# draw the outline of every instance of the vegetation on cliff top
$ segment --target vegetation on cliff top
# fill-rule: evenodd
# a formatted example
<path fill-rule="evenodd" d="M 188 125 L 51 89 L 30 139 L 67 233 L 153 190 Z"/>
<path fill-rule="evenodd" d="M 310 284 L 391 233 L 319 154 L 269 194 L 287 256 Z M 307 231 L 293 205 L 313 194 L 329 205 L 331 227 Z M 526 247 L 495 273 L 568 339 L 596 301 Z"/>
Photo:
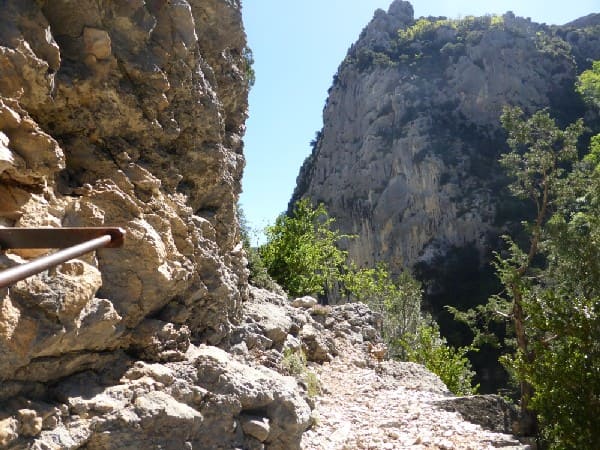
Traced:
<path fill-rule="evenodd" d="M 467 54 L 467 47 L 477 45 L 486 34 L 502 31 L 517 36 L 526 37 L 535 27 L 534 42 L 539 51 L 555 55 L 571 53 L 571 46 L 561 35 L 561 28 L 534 24 L 528 20 L 515 17 L 511 12 L 504 15 L 467 16 L 462 18 L 450 19 L 443 17 L 422 17 L 407 27 L 399 29 L 386 45 L 364 46 L 351 50 L 343 61 L 342 66 L 353 65 L 360 71 L 369 71 L 377 67 L 393 67 L 403 64 L 413 65 L 419 61 L 423 62 L 437 55 L 447 58 L 456 57 Z"/>

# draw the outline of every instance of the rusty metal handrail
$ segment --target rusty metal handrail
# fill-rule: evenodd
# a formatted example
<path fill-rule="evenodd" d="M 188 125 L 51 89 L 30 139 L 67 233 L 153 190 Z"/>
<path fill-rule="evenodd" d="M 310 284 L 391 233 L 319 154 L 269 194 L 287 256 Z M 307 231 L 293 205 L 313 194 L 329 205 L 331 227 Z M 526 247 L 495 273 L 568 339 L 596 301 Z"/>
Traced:
<path fill-rule="evenodd" d="M 0 288 L 6 287 L 23 279 L 100 248 L 105 247 L 114 248 L 122 246 L 124 242 L 125 230 L 115 227 L 79 227 L 75 228 L 0 228 L 0 249 L 21 248 L 62 248 L 57 252 L 5 270 L 0 273 Z"/>

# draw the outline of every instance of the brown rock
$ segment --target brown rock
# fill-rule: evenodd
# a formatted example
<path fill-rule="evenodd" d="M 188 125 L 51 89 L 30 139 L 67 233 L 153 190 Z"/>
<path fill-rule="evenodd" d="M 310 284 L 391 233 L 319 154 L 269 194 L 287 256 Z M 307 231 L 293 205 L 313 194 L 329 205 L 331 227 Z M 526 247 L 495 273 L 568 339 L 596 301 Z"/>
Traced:
<path fill-rule="evenodd" d="M 18 434 L 17 432 L 18 426 L 18 422 L 14 417 L 10 417 L 5 419 L 0 420 L 0 445 L 4 446 L 8 446 L 12 442 L 18 438 Z"/>
<path fill-rule="evenodd" d="M 19 433 L 27 437 L 31 437 L 39 435 L 42 430 L 43 419 L 39 416 L 35 410 L 29 409 L 22 409 L 17 412 L 18 416 L 19 424 Z"/>
<path fill-rule="evenodd" d="M 104 250 L 19 283 L 5 292 L 0 319 L 0 376 L 5 380 L 33 375 L 41 381 L 71 373 L 79 362 L 84 367 L 103 363 L 98 354 L 134 345 L 136 352 L 147 344 L 146 358 L 180 358 L 190 334 L 211 343 L 226 343 L 233 323 L 239 321 L 242 299 L 248 294 L 235 212 L 243 164 L 242 141 L 247 104 L 247 83 L 238 67 L 243 67 L 242 50 L 246 44 L 239 3 L 214 0 L 171 2 L 85 2 L 23 0 L 7 2 L 0 15 L 0 226 L 85 226 L 120 225 L 128 231 L 127 244 L 120 250 Z M 1 264 L 10 266 L 40 255 L 41 250 L 17 250 Z M 145 324 L 151 315 L 178 322 L 176 328 L 166 324 L 152 335 Z"/>
<path fill-rule="evenodd" d="M 109 34 L 104 30 L 97 29 L 95 28 L 85 27 L 83 31 L 84 49 L 87 54 L 91 55 L 98 60 L 105 59 L 111 56 L 111 40 Z"/>
<path fill-rule="evenodd" d="M 190 344 L 190 334 L 188 328 L 185 326 L 178 327 L 173 324 L 151 319 L 147 319 L 138 326 L 132 336 L 131 350 L 136 352 L 139 357 L 145 360 L 150 361 L 164 362 L 182 360 Z"/>

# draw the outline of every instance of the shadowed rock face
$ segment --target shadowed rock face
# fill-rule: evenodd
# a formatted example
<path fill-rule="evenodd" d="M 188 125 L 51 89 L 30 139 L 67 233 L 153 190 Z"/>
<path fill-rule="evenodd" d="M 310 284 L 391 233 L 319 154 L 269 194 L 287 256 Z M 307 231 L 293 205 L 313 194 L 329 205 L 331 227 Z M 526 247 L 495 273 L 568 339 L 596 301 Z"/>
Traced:
<path fill-rule="evenodd" d="M 114 350 L 127 349 L 161 361 L 181 357 L 191 336 L 212 344 L 226 343 L 232 325 L 240 319 L 242 299 L 247 295 L 247 281 L 235 214 L 243 166 L 242 143 L 247 106 L 245 41 L 239 1 L 209 0 L 28 1 L 5 1 L 0 11 L 0 226 L 123 226 L 128 232 L 124 249 L 102 251 L 0 290 L 0 380 L 49 381 L 83 369 L 104 365 Z M 15 251 L 0 257 L 1 268 L 34 256 L 34 252 Z"/>
<path fill-rule="evenodd" d="M 600 15 L 594 15 L 561 27 L 540 25 L 508 13 L 503 16 L 440 22 L 432 17 L 427 27 L 415 20 L 412 7 L 408 2 L 394 1 L 387 13 L 379 9 L 338 69 L 324 112 L 324 126 L 309 157 L 300 171 L 293 200 L 304 197 L 323 202 L 344 232 L 359 235 L 348 244 L 351 257 L 360 265 L 386 260 L 395 271 L 421 263 L 430 264 L 453 247 L 473 246 L 483 257 L 509 222 L 518 220 L 508 196 L 497 159 L 506 146 L 499 120 L 503 105 L 518 105 L 530 112 L 548 106 L 561 121 L 572 120 L 586 112 L 573 90 L 575 76 L 590 65 L 589 59 L 600 59 Z"/>

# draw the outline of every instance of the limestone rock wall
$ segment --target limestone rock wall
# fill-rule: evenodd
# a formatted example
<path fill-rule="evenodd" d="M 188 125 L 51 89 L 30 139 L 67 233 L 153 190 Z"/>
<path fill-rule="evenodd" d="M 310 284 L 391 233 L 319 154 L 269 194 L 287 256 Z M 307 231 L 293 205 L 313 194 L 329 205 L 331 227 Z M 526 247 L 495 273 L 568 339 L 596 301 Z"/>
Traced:
<path fill-rule="evenodd" d="M 484 256 L 511 218 L 511 204 L 497 159 L 506 146 L 499 120 L 503 105 L 519 105 L 529 112 L 548 106 L 562 120 L 571 120 L 585 113 L 584 106 L 573 92 L 574 77 L 600 56 L 600 14 L 560 27 L 540 25 L 508 13 L 500 17 L 466 18 L 461 22 L 434 24 L 445 18 L 429 18 L 430 28 L 418 28 L 410 2 L 394 1 L 387 12 L 378 10 L 340 66 L 330 90 L 323 117 L 324 126 L 310 155 L 300 171 L 293 200 L 305 196 L 324 203 L 343 231 L 359 236 L 348 244 L 351 257 L 360 265 L 385 260 L 396 270 L 422 262 L 430 263 L 454 247 L 472 245 Z"/>
<path fill-rule="evenodd" d="M 120 250 L 104 250 L 0 290 L 0 380 L 48 381 L 85 368 L 101 366 L 118 350 L 141 351 L 151 336 L 154 341 L 154 359 L 172 359 L 191 337 L 212 344 L 226 344 L 232 325 L 240 321 L 242 299 L 247 295 L 247 282 L 235 211 L 244 163 L 242 144 L 247 107 L 246 61 L 242 55 L 246 45 L 239 0 L 111 0 L 107 1 L 17 0 L 3 2 L 0 11 L 0 226 L 121 226 L 127 230 L 126 245 Z M 36 252 L 16 250 L 0 256 L 0 269 L 34 257 Z"/>
<path fill-rule="evenodd" d="M 316 422 L 314 393 L 308 390 L 308 371 L 350 349 L 357 352 L 356 364 L 375 364 L 368 351 L 380 344 L 381 317 L 359 303 L 322 308 L 314 298 L 306 297 L 290 302 L 286 297 L 250 286 L 249 298 L 243 304 L 243 321 L 232 331 L 229 351 L 203 344 L 191 344 L 167 327 L 159 330 L 154 321 L 147 321 L 147 329 L 139 332 L 146 338 L 139 341 L 142 350 L 134 357 L 124 352 L 106 352 L 96 364 L 88 364 L 74 356 L 69 362 L 64 357 L 54 368 L 61 369 L 70 363 L 77 370 L 73 375 L 47 380 L 32 375 L 29 380 L 3 380 L 0 392 L 0 447 L 12 449 L 186 449 L 216 449 L 291 450 L 301 448 L 303 433 Z M 285 363 L 286 357 L 302 355 L 311 367 L 298 363 Z M 164 343 L 170 340 L 172 345 L 165 350 Z"/>

